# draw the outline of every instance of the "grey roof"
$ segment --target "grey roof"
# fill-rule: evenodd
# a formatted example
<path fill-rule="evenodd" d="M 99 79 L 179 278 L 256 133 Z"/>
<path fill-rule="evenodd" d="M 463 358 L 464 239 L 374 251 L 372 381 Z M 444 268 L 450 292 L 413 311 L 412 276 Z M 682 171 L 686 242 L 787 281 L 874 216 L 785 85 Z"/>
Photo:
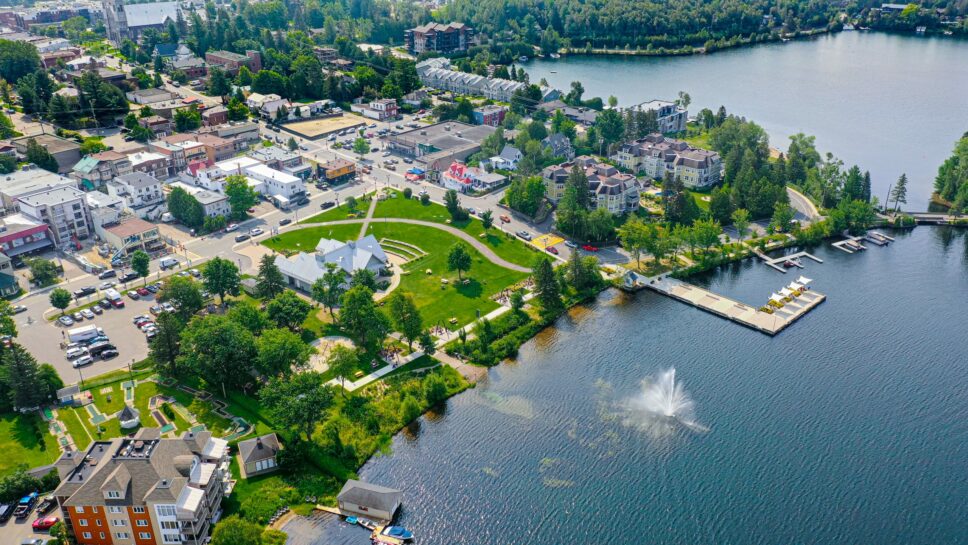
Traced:
<path fill-rule="evenodd" d="M 347 481 L 336 498 L 341 502 L 345 501 L 372 509 L 393 513 L 400 505 L 403 493 L 402 491 L 351 479 Z"/>
<path fill-rule="evenodd" d="M 18 170 L 8 174 L 0 175 L 0 192 L 12 198 L 56 187 L 76 187 L 77 181 L 64 176 L 34 167 L 23 170 Z"/>
<path fill-rule="evenodd" d="M 204 60 L 198 57 L 187 57 L 189 58 L 178 59 L 171 61 L 171 66 L 174 68 L 188 68 L 201 66 L 205 66 L 206 64 Z"/>
<path fill-rule="evenodd" d="M 505 145 L 501 151 L 499 155 L 503 159 L 507 161 L 513 162 L 517 161 L 521 159 L 522 155 L 521 151 L 517 148 L 511 145 Z"/>
<path fill-rule="evenodd" d="M 271 433 L 263 436 L 243 441 L 238 444 L 239 454 L 244 463 L 256 462 L 272 458 L 274 458 L 280 449 L 280 444 L 275 433 Z"/>
<path fill-rule="evenodd" d="M 165 24 L 168 19 L 172 21 L 177 21 L 179 8 L 177 2 L 157 2 L 155 3 L 127 4 L 123 6 L 127 22 L 129 28 L 135 27 L 157 25 Z"/>
<path fill-rule="evenodd" d="M 278 161 L 283 162 L 298 158 L 298 154 L 289 151 L 278 146 L 271 146 L 269 147 L 261 147 L 249 153 L 249 156 L 253 158 L 264 162 L 271 161 Z"/>
<path fill-rule="evenodd" d="M 116 177 L 115 180 L 130 186 L 136 189 L 142 189 L 152 187 L 160 183 L 155 177 L 140 171 L 135 171 L 131 173 Z"/>
<path fill-rule="evenodd" d="M 217 203 L 227 199 L 225 195 L 206 190 L 199 190 L 191 195 L 200 203 L 204 205 Z"/>
<path fill-rule="evenodd" d="M 282 256 L 276 256 L 275 263 L 284 275 L 301 280 L 307 284 L 311 284 L 324 275 L 327 269 L 326 263 L 334 263 L 346 273 L 351 273 L 356 270 L 366 268 L 375 260 L 380 264 L 385 263 L 388 258 L 373 235 L 369 235 L 355 242 L 345 242 L 322 238 L 316 246 L 316 254 L 300 253 L 288 259 Z"/>
<path fill-rule="evenodd" d="M 118 415 L 118 419 L 121 421 L 126 421 L 134 419 L 138 416 L 137 412 L 129 405 L 125 404 L 124 408 L 123 408 Z"/>
<path fill-rule="evenodd" d="M 18 198 L 21 202 L 30 206 L 51 206 L 84 198 L 84 193 L 74 187 L 66 186 L 61 186 Z"/>

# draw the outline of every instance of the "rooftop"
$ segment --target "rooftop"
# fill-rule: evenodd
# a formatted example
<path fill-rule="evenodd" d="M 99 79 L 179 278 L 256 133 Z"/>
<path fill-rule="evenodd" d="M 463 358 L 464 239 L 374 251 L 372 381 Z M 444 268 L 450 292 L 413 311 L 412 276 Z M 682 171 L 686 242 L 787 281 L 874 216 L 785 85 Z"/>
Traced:
<path fill-rule="evenodd" d="M 238 443 L 239 455 L 244 463 L 255 462 L 275 457 L 280 449 L 280 444 L 276 435 L 272 433 L 263 436 L 243 441 Z"/>
<path fill-rule="evenodd" d="M 60 186 L 76 187 L 76 181 L 52 172 L 35 167 L 18 170 L 8 174 L 0 175 L 0 192 L 12 198 L 47 188 L 62 187 Z"/>
<path fill-rule="evenodd" d="M 340 502 L 344 501 L 368 508 L 392 513 L 399 507 L 402 497 L 402 491 L 351 479 L 346 482 L 337 497 Z"/>
<path fill-rule="evenodd" d="M 35 207 L 42 206 L 51 206 L 84 198 L 84 193 L 72 186 L 62 186 L 46 190 L 27 196 L 19 197 L 19 200 L 26 205 Z"/>
<path fill-rule="evenodd" d="M 25 147 L 30 139 L 35 139 L 36 142 L 46 148 L 50 153 L 54 154 L 75 149 L 80 150 L 80 146 L 76 141 L 64 139 L 50 134 L 42 134 L 40 135 L 32 135 L 11 139 L 12 143 Z"/>
<path fill-rule="evenodd" d="M 248 57 L 245 55 L 232 52 L 224 50 L 212 50 L 206 52 L 206 56 L 210 55 L 237 62 L 244 62 L 248 60 Z"/>
<path fill-rule="evenodd" d="M 178 2 L 159 2 L 153 3 L 127 4 L 122 7 L 126 16 L 128 27 L 134 27 L 156 25 L 164 24 L 169 19 L 174 22 L 178 20 Z"/>
<path fill-rule="evenodd" d="M 298 159 L 299 155 L 295 153 L 278 146 L 271 146 L 269 147 L 260 147 L 249 153 L 249 156 L 263 162 L 270 161 L 278 161 L 282 162 L 294 159 Z"/>

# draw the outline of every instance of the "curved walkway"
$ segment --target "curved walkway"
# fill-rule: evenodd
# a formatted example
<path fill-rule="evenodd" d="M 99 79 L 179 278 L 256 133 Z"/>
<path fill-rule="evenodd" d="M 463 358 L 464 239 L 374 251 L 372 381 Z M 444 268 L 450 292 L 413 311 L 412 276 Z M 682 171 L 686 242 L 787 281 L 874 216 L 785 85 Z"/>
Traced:
<path fill-rule="evenodd" d="M 421 220 L 402 218 L 379 218 L 382 220 L 417 225 L 439 229 L 447 232 L 465 241 L 495 264 L 514 271 L 529 273 L 531 269 L 507 261 L 499 256 L 489 247 L 465 232 L 449 225 Z M 299 225 L 308 227 L 328 225 L 353 224 L 362 223 L 369 224 L 371 218 L 359 218 L 316 223 L 304 223 Z"/>

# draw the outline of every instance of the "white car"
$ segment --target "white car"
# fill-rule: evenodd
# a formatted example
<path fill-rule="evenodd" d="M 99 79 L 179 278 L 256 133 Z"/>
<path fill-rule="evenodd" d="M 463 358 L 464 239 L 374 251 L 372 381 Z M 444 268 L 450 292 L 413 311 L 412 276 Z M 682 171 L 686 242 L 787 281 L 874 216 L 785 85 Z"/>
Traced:
<path fill-rule="evenodd" d="M 257 236 L 262 234 L 263 230 L 260 228 L 254 228 L 249 231 L 250 236 Z"/>
<path fill-rule="evenodd" d="M 66 359 L 70 361 L 87 354 L 87 350 L 83 348 L 79 347 L 75 347 L 70 349 L 66 351 Z"/>
<path fill-rule="evenodd" d="M 106 281 L 101 284 L 100 284 L 99 288 L 100 290 L 104 290 L 112 288 L 115 286 L 115 282 L 110 281 Z"/>
<path fill-rule="evenodd" d="M 75 369 L 86 365 L 92 364 L 95 360 L 89 355 L 85 355 L 73 361 L 72 365 Z"/>
<path fill-rule="evenodd" d="M 173 312 L 175 311 L 175 307 L 170 303 L 168 302 L 164 302 L 166 303 L 163 303 L 162 307 L 165 312 Z"/>
<path fill-rule="evenodd" d="M 95 318 L 95 314 L 89 309 L 84 309 L 80 311 L 84 318 L 90 320 Z"/>
<path fill-rule="evenodd" d="M 239 225 L 235 223 L 232 223 L 226 227 L 226 232 L 231 232 L 235 231 L 239 229 Z"/>

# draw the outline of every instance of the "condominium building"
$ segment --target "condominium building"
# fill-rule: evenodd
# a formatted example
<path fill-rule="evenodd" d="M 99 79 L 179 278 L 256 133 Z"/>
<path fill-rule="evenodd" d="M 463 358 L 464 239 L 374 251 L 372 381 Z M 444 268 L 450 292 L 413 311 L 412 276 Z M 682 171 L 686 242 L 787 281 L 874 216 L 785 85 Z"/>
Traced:
<path fill-rule="evenodd" d="M 108 194 L 124 199 L 126 208 L 132 212 L 140 215 L 140 211 L 164 203 L 164 198 L 161 182 L 152 176 L 142 172 L 134 172 L 116 178 L 107 184 Z"/>
<path fill-rule="evenodd" d="M 488 99 L 509 102 L 514 92 L 525 87 L 526 83 L 498 78 L 493 78 L 452 70 L 449 59 L 441 57 L 430 59 L 417 63 L 416 68 L 420 81 L 425 86 L 464 95 L 482 96 Z"/>
<path fill-rule="evenodd" d="M 600 162 L 589 156 L 579 156 L 573 161 L 547 167 L 541 172 L 546 188 L 546 197 L 556 204 L 564 194 L 567 180 L 575 165 L 584 172 L 588 180 L 590 202 L 594 208 L 603 208 L 614 214 L 622 214 L 636 210 L 639 206 L 641 184 L 634 176 L 620 172 L 616 167 Z"/>
<path fill-rule="evenodd" d="M 658 122 L 659 132 L 666 133 L 680 132 L 685 130 L 688 117 L 688 113 L 686 109 L 673 102 L 661 100 L 651 100 L 631 107 L 632 110 L 655 111 Z"/>
<path fill-rule="evenodd" d="M 718 153 L 693 147 L 685 141 L 667 138 L 657 133 L 622 145 L 610 158 L 624 168 L 660 180 L 670 174 L 681 179 L 687 188 L 706 188 L 720 182 L 722 169 L 721 159 Z"/>
<path fill-rule="evenodd" d="M 221 505 L 228 474 L 227 441 L 212 437 L 211 432 L 184 432 L 179 438 L 161 438 L 159 428 L 142 428 L 135 437 L 93 442 L 86 451 L 68 451 L 54 464 L 62 481 L 54 492 L 66 524 L 79 545 L 200 545 L 207 541 L 212 526 L 221 514 Z"/>
<path fill-rule="evenodd" d="M 132 165 L 127 155 L 111 150 L 86 156 L 77 163 L 72 170 L 70 175 L 79 182 L 80 186 L 87 190 L 92 190 L 102 187 L 113 178 L 131 173 Z"/>
<path fill-rule="evenodd" d="M 466 52 L 473 43 L 474 29 L 462 23 L 455 22 L 445 24 L 437 23 L 428 23 L 405 31 L 404 40 L 409 52 L 415 56 L 425 52 L 448 53 Z"/>
<path fill-rule="evenodd" d="M 82 240 L 87 238 L 92 231 L 90 214 L 84 192 L 73 187 L 63 186 L 35 193 L 19 198 L 19 208 L 22 214 L 31 219 L 43 222 L 49 227 L 55 244 L 59 246 L 70 243 L 73 239 Z"/>

